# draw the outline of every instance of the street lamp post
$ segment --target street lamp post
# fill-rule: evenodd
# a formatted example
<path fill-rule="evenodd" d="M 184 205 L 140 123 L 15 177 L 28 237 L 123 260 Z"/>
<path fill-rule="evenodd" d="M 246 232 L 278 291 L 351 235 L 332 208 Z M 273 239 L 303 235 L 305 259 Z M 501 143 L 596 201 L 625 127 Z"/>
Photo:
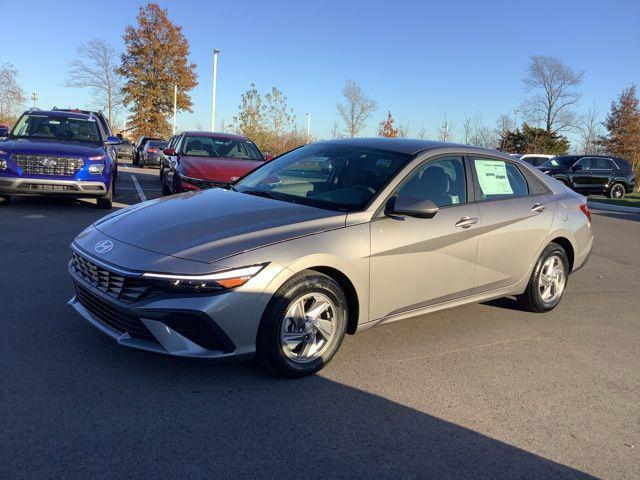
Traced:
<path fill-rule="evenodd" d="M 174 85 L 174 90 L 173 111 L 173 135 L 177 134 L 176 133 L 177 121 L 177 85 Z"/>
<path fill-rule="evenodd" d="M 214 49 L 213 66 L 213 73 L 212 92 L 212 96 L 211 119 L 211 131 L 215 131 L 215 124 L 216 102 L 216 97 L 217 75 L 217 65 L 218 55 L 221 51 L 217 49 Z"/>
<path fill-rule="evenodd" d="M 311 142 L 310 141 L 310 135 L 311 117 L 311 113 L 308 113 L 306 114 L 307 118 L 307 143 Z"/>
<path fill-rule="evenodd" d="M 33 105 L 34 109 L 36 107 L 36 103 L 38 99 L 38 93 L 36 91 L 32 91 L 31 100 L 33 101 Z"/>

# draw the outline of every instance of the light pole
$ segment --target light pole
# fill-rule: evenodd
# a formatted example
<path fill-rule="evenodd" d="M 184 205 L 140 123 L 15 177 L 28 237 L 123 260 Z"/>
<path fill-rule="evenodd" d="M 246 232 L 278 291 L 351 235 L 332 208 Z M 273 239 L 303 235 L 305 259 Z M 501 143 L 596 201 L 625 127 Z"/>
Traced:
<path fill-rule="evenodd" d="M 38 99 L 38 93 L 36 91 L 32 91 L 31 100 L 33 101 L 33 105 L 34 109 L 36 107 L 36 103 Z"/>
<path fill-rule="evenodd" d="M 173 135 L 177 134 L 176 133 L 177 119 L 177 85 L 174 85 L 174 91 L 173 112 Z"/>
<path fill-rule="evenodd" d="M 311 117 L 311 113 L 306 113 L 307 119 L 307 145 L 310 141 L 310 135 Z"/>
<path fill-rule="evenodd" d="M 211 119 L 211 131 L 215 131 L 215 124 L 216 102 L 216 95 L 217 73 L 217 61 L 220 50 L 214 48 L 213 67 L 213 73 L 212 92 L 212 96 Z"/>

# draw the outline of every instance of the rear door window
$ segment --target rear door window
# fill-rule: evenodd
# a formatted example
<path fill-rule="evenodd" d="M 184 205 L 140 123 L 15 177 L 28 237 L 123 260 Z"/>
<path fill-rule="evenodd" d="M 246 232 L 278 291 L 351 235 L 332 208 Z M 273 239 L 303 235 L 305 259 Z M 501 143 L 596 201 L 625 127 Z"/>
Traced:
<path fill-rule="evenodd" d="M 486 200 L 528 195 L 529 191 L 527 181 L 516 165 L 499 159 L 483 158 L 476 157 L 472 159 L 474 166 L 479 187 L 481 200 Z"/>

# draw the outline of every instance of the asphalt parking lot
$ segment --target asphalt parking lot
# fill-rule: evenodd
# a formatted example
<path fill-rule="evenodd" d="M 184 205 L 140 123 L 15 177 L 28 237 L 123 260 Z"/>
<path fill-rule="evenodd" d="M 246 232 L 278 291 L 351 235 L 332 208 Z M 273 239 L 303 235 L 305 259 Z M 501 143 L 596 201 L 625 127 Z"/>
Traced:
<path fill-rule="evenodd" d="M 70 242 L 84 227 L 104 214 L 87 200 L 23 198 L 0 210 L 0 317 L 2 321 L 0 356 L 0 479 L 35 478 L 365 478 L 640 478 L 640 214 L 593 213 L 596 245 L 589 264 L 571 276 L 565 298 L 557 309 L 545 315 L 522 312 L 508 299 L 459 308 L 375 329 L 347 338 L 333 362 L 318 375 L 300 380 L 275 379 L 251 362 L 223 364 L 168 357 L 122 348 L 75 314 L 66 304 L 73 291 L 66 272 Z M 116 208 L 160 196 L 158 171 L 121 167 L 117 188 Z"/>

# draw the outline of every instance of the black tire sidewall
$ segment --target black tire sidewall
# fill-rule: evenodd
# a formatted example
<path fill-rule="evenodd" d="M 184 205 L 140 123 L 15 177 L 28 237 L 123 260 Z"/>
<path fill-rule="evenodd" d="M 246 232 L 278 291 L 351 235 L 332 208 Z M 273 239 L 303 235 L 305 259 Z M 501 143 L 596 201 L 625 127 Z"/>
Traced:
<path fill-rule="evenodd" d="M 289 280 L 276 292 L 265 310 L 259 326 L 256 344 L 258 356 L 267 367 L 273 372 L 284 377 L 295 378 L 312 374 L 323 368 L 333 357 L 341 345 L 346 329 L 348 314 L 346 297 L 338 283 L 328 276 L 315 272 L 304 272 Z M 311 362 L 302 364 L 287 358 L 282 350 L 280 338 L 281 327 L 286 312 L 292 302 L 302 296 L 313 292 L 321 293 L 329 297 L 336 307 L 336 320 L 337 336 L 331 346 L 319 357 Z"/>
<path fill-rule="evenodd" d="M 621 185 L 624 190 L 623 195 L 619 198 L 623 199 L 626 193 L 626 189 L 623 184 L 619 182 L 615 182 L 611 187 L 609 190 L 608 195 L 609 198 L 615 198 L 613 195 L 614 188 Z"/>
<path fill-rule="evenodd" d="M 548 311 L 554 308 L 561 302 L 568 283 L 569 275 L 569 261 L 565 250 L 559 245 L 555 243 L 550 243 L 542 252 L 537 262 L 528 286 L 528 294 L 532 304 L 536 311 Z M 538 280 L 545 261 L 552 255 L 556 255 L 560 257 L 564 267 L 565 283 L 563 291 L 561 295 L 555 302 L 550 304 L 543 301 L 538 286 Z"/>

